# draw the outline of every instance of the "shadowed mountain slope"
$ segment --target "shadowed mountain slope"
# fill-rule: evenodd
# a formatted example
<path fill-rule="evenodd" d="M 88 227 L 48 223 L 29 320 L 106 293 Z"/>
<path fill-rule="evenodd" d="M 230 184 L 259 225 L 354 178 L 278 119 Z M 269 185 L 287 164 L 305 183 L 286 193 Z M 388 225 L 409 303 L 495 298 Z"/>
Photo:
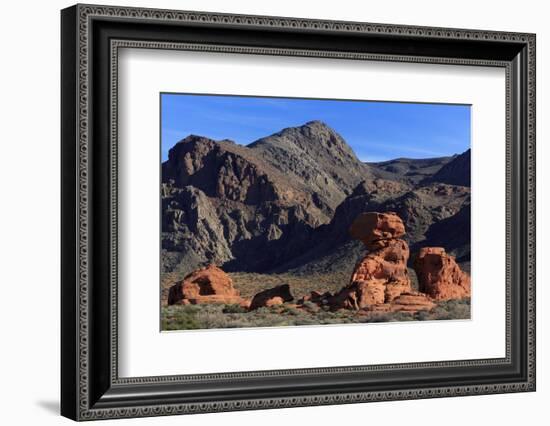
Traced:
<path fill-rule="evenodd" d="M 471 151 L 470 149 L 455 157 L 451 161 L 447 163 L 431 177 L 426 178 L 425 182 L 439 182 L 454 185 L 467 186 L 471 186 Z"/>

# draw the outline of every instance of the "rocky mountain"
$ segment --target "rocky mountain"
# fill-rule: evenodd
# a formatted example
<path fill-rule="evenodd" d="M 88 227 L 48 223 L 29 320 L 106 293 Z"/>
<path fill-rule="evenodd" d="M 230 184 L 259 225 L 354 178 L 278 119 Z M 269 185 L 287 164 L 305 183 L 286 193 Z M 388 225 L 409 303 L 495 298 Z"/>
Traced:
<path fill-rule="evenodd" d="M 379 177 L 386 179 L 404 181 L 414 184 L 418 184 L 425 179 L 431 177 L 440 170 L 443 166 L 452 161 L 454 157 L 434 157 L 436 158 L 419 159 L 399 158 L 383 162 L 367 163 L 372 168 L 374 173 Z"/>
<path fill-rule="evenodd" d="M 442 167 L 432 176 L 425 179 L 425 182 L 439 182 L 446 183 L 451 185 L 470 186 L 471 182 L 471 150 L 469 149 L 461 154 L 456 156 Z"/>
<path fill-rule="evenodd" d="M 290 270 L 298 274 L 308 274 L 321 271 L 330 272 L 341 270 L 352 271 L 356 257 L 361 255 L 362 246 L 350 238 L 348 230 L 353 222 L 361 213 L 383 211 L 396 212 L 403 220 L 408 233 L 405 239 L 415 251 L 424 246 L 435 245 L 444 246 L 450 254 L 464 256 L 470 252 L 469 228 L 470 188 L 435 183 L 414 188 L 400 182 L 375 179 L 370 182 L 362 182 L 338 207 L 331 222 L 316 229 L 309 238 L 310 249 L 301 253 L 288 262 L 276 268 L 276 273 Z M 450 245 L 444 240 L 452 229 L 452 241 Z"/>
<path fill-rule="evenodd" d="M 251 150 L 228 141 L 217 142 L 200 136 L 191 135 L 178 143 L 170 150 L 168 159 L 162 166 L 162 268 L 164 272 L 182 268 L 192 270 L 207 261 L 222 264 L 234 261 L 236 269 L 266 269 L 277 259 L 271 253 L 271 246 L 289 245 L 286 241 L 293 233 L 306 234 L 312 229 L 329 220 L 327 214 L 320 209 L 314 201 L 314 195 L 251 152 Z"/>
<path fill-rule="evenodd" d="M 425 233 L 425 240 L 420 244 L 416 244 L 415 249 L 425 246 L 445 247 L 447 251 L 456 256 L 458 262 L 470 262 L 471 219 L 471 211 L 469 203 L 465 203 L 456 214 L 442 219 L 431 224 Z"/>
<path fill-rule="evenodd" d="M 265 273 L 290 271 L 299 274 L 321 273 L 331 270 L 352 269 L 362 245 L 348 236 L 349 226 L 360 213 L 371 211 L 396 211 L 404 221 L 407 231 L 407 241 L 412 248 L 440 241 L 452 234 L 452 245 L 442 243 L 451 254 L 469 255 L 469 241 L 460 230 L 469 227 L 470 187 L 445 182 L 453 170 L 464 170 L 465 155 L 422 160 L 399 159 L 388 162 L 367 164 L 360 161 L 341 136 L 323 122 L 311 121 L 302 126 L 288 128 L 243 147 L 227 140 L 217 141 L 201 136 L 191 135 L 180 141 L 170 150 L 168 160 L 162 164 L 162 272 L 184 274 L 211 263 L 219 264 L 226 271 L 260 272 Z"/>
<path fill-rule="evenodd" d="M 366 178 L 374 176 L 369 166 L 359 161 L 354 152 L 338 133 L 320 121 L 311 121 L 302 126 L 287 128 L 277 133 L 252 143 L 247 147 L 268 163 L 282 172 L 294 182 L 313 193 L 315 202 L 319 208 L 331 215 L 336 207 L 348 196 L 356 185 Z"/>

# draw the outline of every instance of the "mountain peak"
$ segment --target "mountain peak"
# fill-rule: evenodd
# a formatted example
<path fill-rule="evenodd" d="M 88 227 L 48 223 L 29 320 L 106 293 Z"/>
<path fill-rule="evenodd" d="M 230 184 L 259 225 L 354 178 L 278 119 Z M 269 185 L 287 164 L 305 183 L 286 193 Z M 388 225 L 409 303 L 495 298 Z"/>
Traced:
<path fill-rule="evenodd" d="M 313 127 L 323 127 L 332 130 L 326 123 L 320 120 L 312 120 L 307 122 L 303 125 L 299 127 L 303 127 L 306 126 Z"/>
<path fill-rule="evenodd" d="M 285 151 L 289 157 L 299 158 L 308 157 L 317 163 L 322 162 L 322 163 L 333 164 L 329 168 L 335 166 L 339 169 L 343 167 L 349 169 L 359 169 L 364 167 L 357 158 L 351 147 L 346 142 L 337 132 L 324 122 L 320 120 L 311 120 L 302 125 L 293 127 L 287 127 L 276 133 L 258 140 L 248 145 L 248 148 L 261 152 Z"/>
<path fill-rule="evenodd" d="M 345 151 L 352 151 L 344 140 L 337 132 L 324 122 L 319 120 L 311 120 L 302 125 L 285 128 L 269 136 L 260 139 L 248 145 L 249 148 L 255 148 L 264 145 L 292 145 L 297 146 L 308 151 L 312 148 L 318 148 L 319 143 L 324 144 L 328 143 L 333 147 L 339 147 Z"/>
<path fill-rule="evenodd" d="M 323 134 L 328 135 L 333 135 L 338 138 L 342 139 L 338 133 L 327 124 L 320 120 L 312 120 L 298 126 L 290 127 L 284 129 L 280 131 L 277 135 L 297 131 L 303 134 L 310 136 L 314 136 Z"/>
<path fill-rule="evenodd" d="M 199 146 L 203 147 L 202 150 L 209 150 L 217 143 L 214 140 L 200 135 L 190 134 L 184 138 L 179 141 L 169 149 L 168 158 L 170 161 L 174 161 L 180 155 L 195 149 Z"/>
<path fill-rule="evenodd" d="M 333 211 L 361 180 L 371 176 L 370 168 L 358 160 L 352 149 L 339 134 L 325 123 L 319 120 L 311 120 L 299 126 L 286 128 L 272 135 L 258 140 L 247 146 L 254 154 L 281 171 L 295 182 L 315 193 L 315 203 L 328 212 Z"/>
<path fill-rule="evenodd" d="M 201 135 L 193 134 L 189 134 L 189 135 L 182 139 L 177 142 L 172 148 L 172 149 L 181 144 L 187 144 L 191 143 L 204 142 L 208 143 L 211 142 L 216 142 L 212 139 Z"/>

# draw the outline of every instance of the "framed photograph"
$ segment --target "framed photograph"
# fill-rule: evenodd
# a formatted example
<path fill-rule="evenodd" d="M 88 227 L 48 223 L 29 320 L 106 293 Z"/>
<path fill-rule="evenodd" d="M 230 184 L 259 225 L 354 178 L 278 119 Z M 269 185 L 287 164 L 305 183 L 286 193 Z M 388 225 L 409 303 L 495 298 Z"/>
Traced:
<path fill-rule="evenodd" d="M 61 412 L 73 420 L 84 420 L 535 391 L 535 34 L 84 5 L 76 5 L 61 12 L 62 84 L 62 371 Z"/>

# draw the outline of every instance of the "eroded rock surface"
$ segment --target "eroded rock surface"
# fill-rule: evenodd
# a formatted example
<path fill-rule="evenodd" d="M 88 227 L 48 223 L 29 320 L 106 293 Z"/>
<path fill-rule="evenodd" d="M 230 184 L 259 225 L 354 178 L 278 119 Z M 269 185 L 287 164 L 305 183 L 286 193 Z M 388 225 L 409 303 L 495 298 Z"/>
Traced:
<path fill-rule="evenodd" d="M 169 289 L 168 302 L 169 305 L 178 304 L 193 304 L 212 303 L 239 304 L 244 301 L 240 296 L 239 291 L 234 288 L 232 279 L 222 270 L 214 265 L 210 265 L 206 267 L 199 269 L 186 276 L 183 280 L 175 284 Z"/>
<path fill-rule="evenodd" d="M 426 247 L 421 249 L 414 263 L 414 268 L 417 274 L 419 283 L 419 290 L 425 293 L 436 300 L 462 299 L 470 296 L 470 276 L 465 272 L 461 270 L 454 257 L 447 254 L 443 247 Z"/>
<path fill-rule="evenodd" d="M 283 284 L 273 288 L 262 291 L 256 294 L 252 299 L 249 309 L 253 310 L 257 309 L 261 307 L 267 307 L 284 304 L 282 303 L 293 301 L 294 299 L 290 291 L 290 288 L 288 284 Z"/>
<path fill-rule="evenodd" d="M 407 263 L 409 256 L 409 249 L 407 243 L 398 237 L 405 235 L 405 227 L 399 216 L 392 212 L 384 213 L 370 212 L 359 215 L 352 224 L 350 228 L 350 233 L 353 238 L 360 240 L 366 245 L 368 252 L 356 265 L 349 284 L 341 290 L 330 299 L 330 305 L 333 310 L 342 308 L 359 310 L 377 304 L 390 303 L 403 293 L 411 291 L 411 282 L 408 274 Z"/>
<path fill-rule="evenodd" d="M 402 220 L 393 212 L 387 213 L 368 212 L 359 215 L 351 225 L 349 232 L 352 238 L 362 241 L 366 245 L 368 249 L 371 249 L 371 245 L 377 241 L 395 239 L 405 235 L 405 228 Z M 372 247 L 376 249 L 378 247 Z"/>
<path fill-rule="evenodd" d="M 366 309 L 369 312 L 383 313 L 388 312 L 410 312 L 412 313 L 420 311 L 429 311 L 437 305 L 426 295 L 419 292 L 408 292 L 401 294 L 390 303 L 379 304 L 370 306 Z"/>

